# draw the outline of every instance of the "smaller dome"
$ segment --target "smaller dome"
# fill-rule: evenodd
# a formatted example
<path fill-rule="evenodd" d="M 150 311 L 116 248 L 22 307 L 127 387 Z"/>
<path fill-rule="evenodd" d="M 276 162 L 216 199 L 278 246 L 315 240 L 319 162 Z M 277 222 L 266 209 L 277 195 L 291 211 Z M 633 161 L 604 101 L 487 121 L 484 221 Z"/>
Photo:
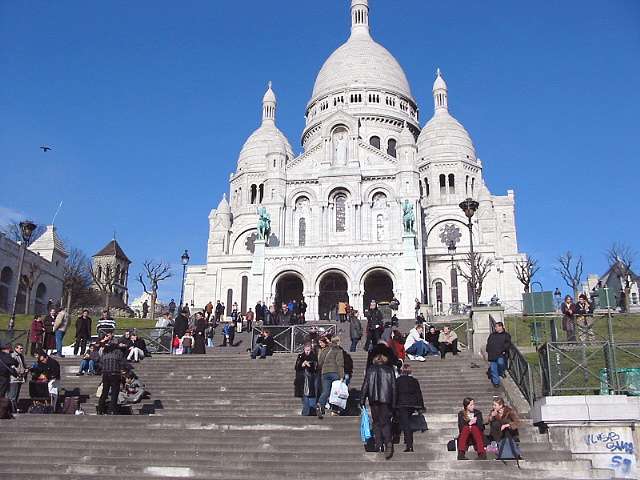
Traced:
<path fill-rule="evenodd" d="M 269 102 L 276 103 L 276 97 L 274 92 L 272 89 L 272 83 L 270 80 L 268 83 L 268 88 L 263 98 L 263 102 Z"/>
<path fill-rule="evenodd" d="M 217 207 L 216 212 L 218 215 L 231 214 L 231 209 L 226 197 L 226 193 L 224 193 L 222 198 Z"/>
<path fill-rule="evenodd" d="M 475 149 L 470 136 L 464 127 L 452 116 L 445 110 L 439 110 L 427 123 L 422 130 L 418 139 L 418 152 L 419 158 L 424 158 L 428 161 L 433 160 L 447 159 L 458 160 L 463 159 L 475 161 L 476 157 Z"/>
<path fill-rule="evenodd" d="M 437 72 L 436 78 L 433 85 L 433 91 L 440 90 L 447 90 L 447 86 L 441 74 L 441 72 L 439 68 L 437 68 Z"/>
<path fill-rule="evenodd" d="M 253 167 L 257 167 L 264 168 L 267 154 L 273 151 L 274 148 L 283 148 L 285 153 L 290 159 L 293 158 L 293 151 L 289 142 L 282 132 L 272 123 L 263 123 L 260 127 L 251 134 L 243 146 L 239 155 L 238 164 L 238 170 Z"/>

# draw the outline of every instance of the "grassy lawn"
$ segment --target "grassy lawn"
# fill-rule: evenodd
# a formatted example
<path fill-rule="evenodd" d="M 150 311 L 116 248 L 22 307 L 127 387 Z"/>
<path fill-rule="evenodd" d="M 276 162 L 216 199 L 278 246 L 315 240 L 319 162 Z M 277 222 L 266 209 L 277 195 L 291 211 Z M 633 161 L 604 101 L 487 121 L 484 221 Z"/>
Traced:
<path fill-rule="evenodd" d="M 126 318 L 116 318 L 116 328 L 121 329 L 146 328 L 150 328 L 155 325 L 155 321 L 148 319 Z M 31 315 L 17 315 L 14 330 L 29 330 L 33 316 Z M 64 344 L 68 345 L 73 343 L 75 338 L 75 319 L 73 316 L 64 339 Z M 9 319 L 9 315 L 4 314 L 0 314 L 0 330 L 7 330 Z M 96 333 L 97 318 L 92 318 L 92 334 Z"/>
<path fill-rule="evenodd" d="M 558 333 L 558 341 L 566 341 L 566 337 L 565 333 L 562 329 L 562 316 L 550 317 L 552 316 L 539 317 L 507 316 L 505 319 L 507 331 L 511 334 L 513 340 L 516 345 L 527 347 L 533 346 L 532 342 L 531 331 L 532 325 L 534 320 L 540 323 L 541 328 L 539 330 L 540 344 L 551 340 L 550 320 L 555 319 L 556 326 Z M 617 314 L 612 316 L 612 325 L 616 342 L 640 342 L 640 315 L 636 314 Z M 599 315 L 594 317 L 594 322 L 593 326 L 596 341 L 607 341 L 608 337 L 608 324 L 606 315 Z"/>

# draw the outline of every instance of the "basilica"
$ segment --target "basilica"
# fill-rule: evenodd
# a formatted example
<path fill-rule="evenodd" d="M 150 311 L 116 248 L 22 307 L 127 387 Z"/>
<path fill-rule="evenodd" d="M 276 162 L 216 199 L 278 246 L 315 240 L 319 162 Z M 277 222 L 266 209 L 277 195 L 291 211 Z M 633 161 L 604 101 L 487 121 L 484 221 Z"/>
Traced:
<path fill-rule="evenodd" d="M 345 301 L 362 311 L 372 299 L 386 303 L 395 296 L 400 302 L 399 317 L 413 317 L 415 299 L 432 307 L 435 314 L 453 313 L 459 305 L 471 303 L 472 293 L 468 282 L 470 239 L 467 218 L 458 204 L 469 196 L 480 204 L 472 220 L 472 245 L 487 265 L 480 299 L 481 303 L 496 295 L 507 305 L 519 305 L 522 289 L 513 265 L 524 257 L 517 249 L 513 190 L 502 196 L 492 195 L 484 182 L 482 166 L 468 132 L 449 111 L 449 92 L 442 72 L 437 70 L 433 87 L 433 113 L 422 127 L 419 108 L 402 67 L 388 51 L 371 37 L 369 0 L 351 0 L 351 31 L 348 40 L 330 55 L 318 73 L 305 113 L 305 124 L 301 136 L 302 153 L 296 156 L 287 137 L 276 127 L 277 98 L 270 82 L 262 101 L 262 122 L 240 149 L 236 171 L 230 175 L 229 192 L 210 213 L 206 264 L 188 267 L 185 283 L 185 301 L 200 306 L 219 299 L 229 305 L 237 302 L 243 312 L 260 300 L 271 303 L 306 298 L 308 320 L 329 319 L 337 301 Z M 258 233 L 258 208 L 270 217 L 270 233 L 265 236 Z M 403 208 L 415 211 L 415 223 L 408 230 L 403 223 Z"/>

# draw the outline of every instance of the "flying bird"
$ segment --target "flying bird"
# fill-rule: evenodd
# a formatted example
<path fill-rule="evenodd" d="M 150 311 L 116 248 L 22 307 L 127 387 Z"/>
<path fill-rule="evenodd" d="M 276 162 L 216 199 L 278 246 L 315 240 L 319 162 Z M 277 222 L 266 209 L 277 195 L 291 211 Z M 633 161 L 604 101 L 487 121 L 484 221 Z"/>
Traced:
<path fill-rule="evenodd" d="M 46 153 L 47 151 L 51 150 L 51 147 L 50 147 L 46 145 L 42 145 L 44 146 L 40 146 L 40 147 L 43 151 L 44 152 Z"/>

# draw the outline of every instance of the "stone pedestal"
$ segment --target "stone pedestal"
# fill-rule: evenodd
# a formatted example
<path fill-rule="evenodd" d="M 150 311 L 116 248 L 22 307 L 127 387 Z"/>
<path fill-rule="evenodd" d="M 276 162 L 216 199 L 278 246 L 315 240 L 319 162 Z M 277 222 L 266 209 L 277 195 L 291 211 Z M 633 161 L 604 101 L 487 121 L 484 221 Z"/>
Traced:
<path fill-rule="evenodd" d="M 504 322 L 504 308 L 500 306 L 489 306 L 481 307 L 477 306 L 472 309 L 473 348 L 474 353 L 478 354 L 486 358 L 486 351 L 485 351 L 487 339 L 491 331 L 491 322 Z"/>
<path fill-rule="evenodd" d="M 400 299 L 400 306 L 398 314 L 399 318 L 413 318 L 415 314 L 415 299 L 421 297 L 420 291 L 421 279 L 420 281 L 421 271 L 421 267 L 416 249 L 416 237 L 415 233 L 404 233 L 402 238 L 403 244 L 402 269 L 402 276 L 400 285 L 395 286 L 395 290 L 403 293 Z"/>
<path fill-rule="evenodd" d="M 264 264 L 266 241 L 264 240 L 255 240 L 255 249 L 253 255 L 253 259 L 250 273 L 248 298 L 253 299 L 258 299 L 265 300 L 264 282 Z"/>
<path fill-rule="evenodd" d="M 640 398 L 621 396 L 593 396 L 569 396 L 547 397 L 537 400 L 531 413 L 533 422 L 537 424 L 543 424 L 548 428 L 550 441 L 563 449 L 568 449 L 578 458 L 591 460 L 593 467 L 612 469 L 616 478 L 639 478 L 640 471 L 638 467 L 638 447 L 640 440 L 638 429 L 640 425 Z"/>

